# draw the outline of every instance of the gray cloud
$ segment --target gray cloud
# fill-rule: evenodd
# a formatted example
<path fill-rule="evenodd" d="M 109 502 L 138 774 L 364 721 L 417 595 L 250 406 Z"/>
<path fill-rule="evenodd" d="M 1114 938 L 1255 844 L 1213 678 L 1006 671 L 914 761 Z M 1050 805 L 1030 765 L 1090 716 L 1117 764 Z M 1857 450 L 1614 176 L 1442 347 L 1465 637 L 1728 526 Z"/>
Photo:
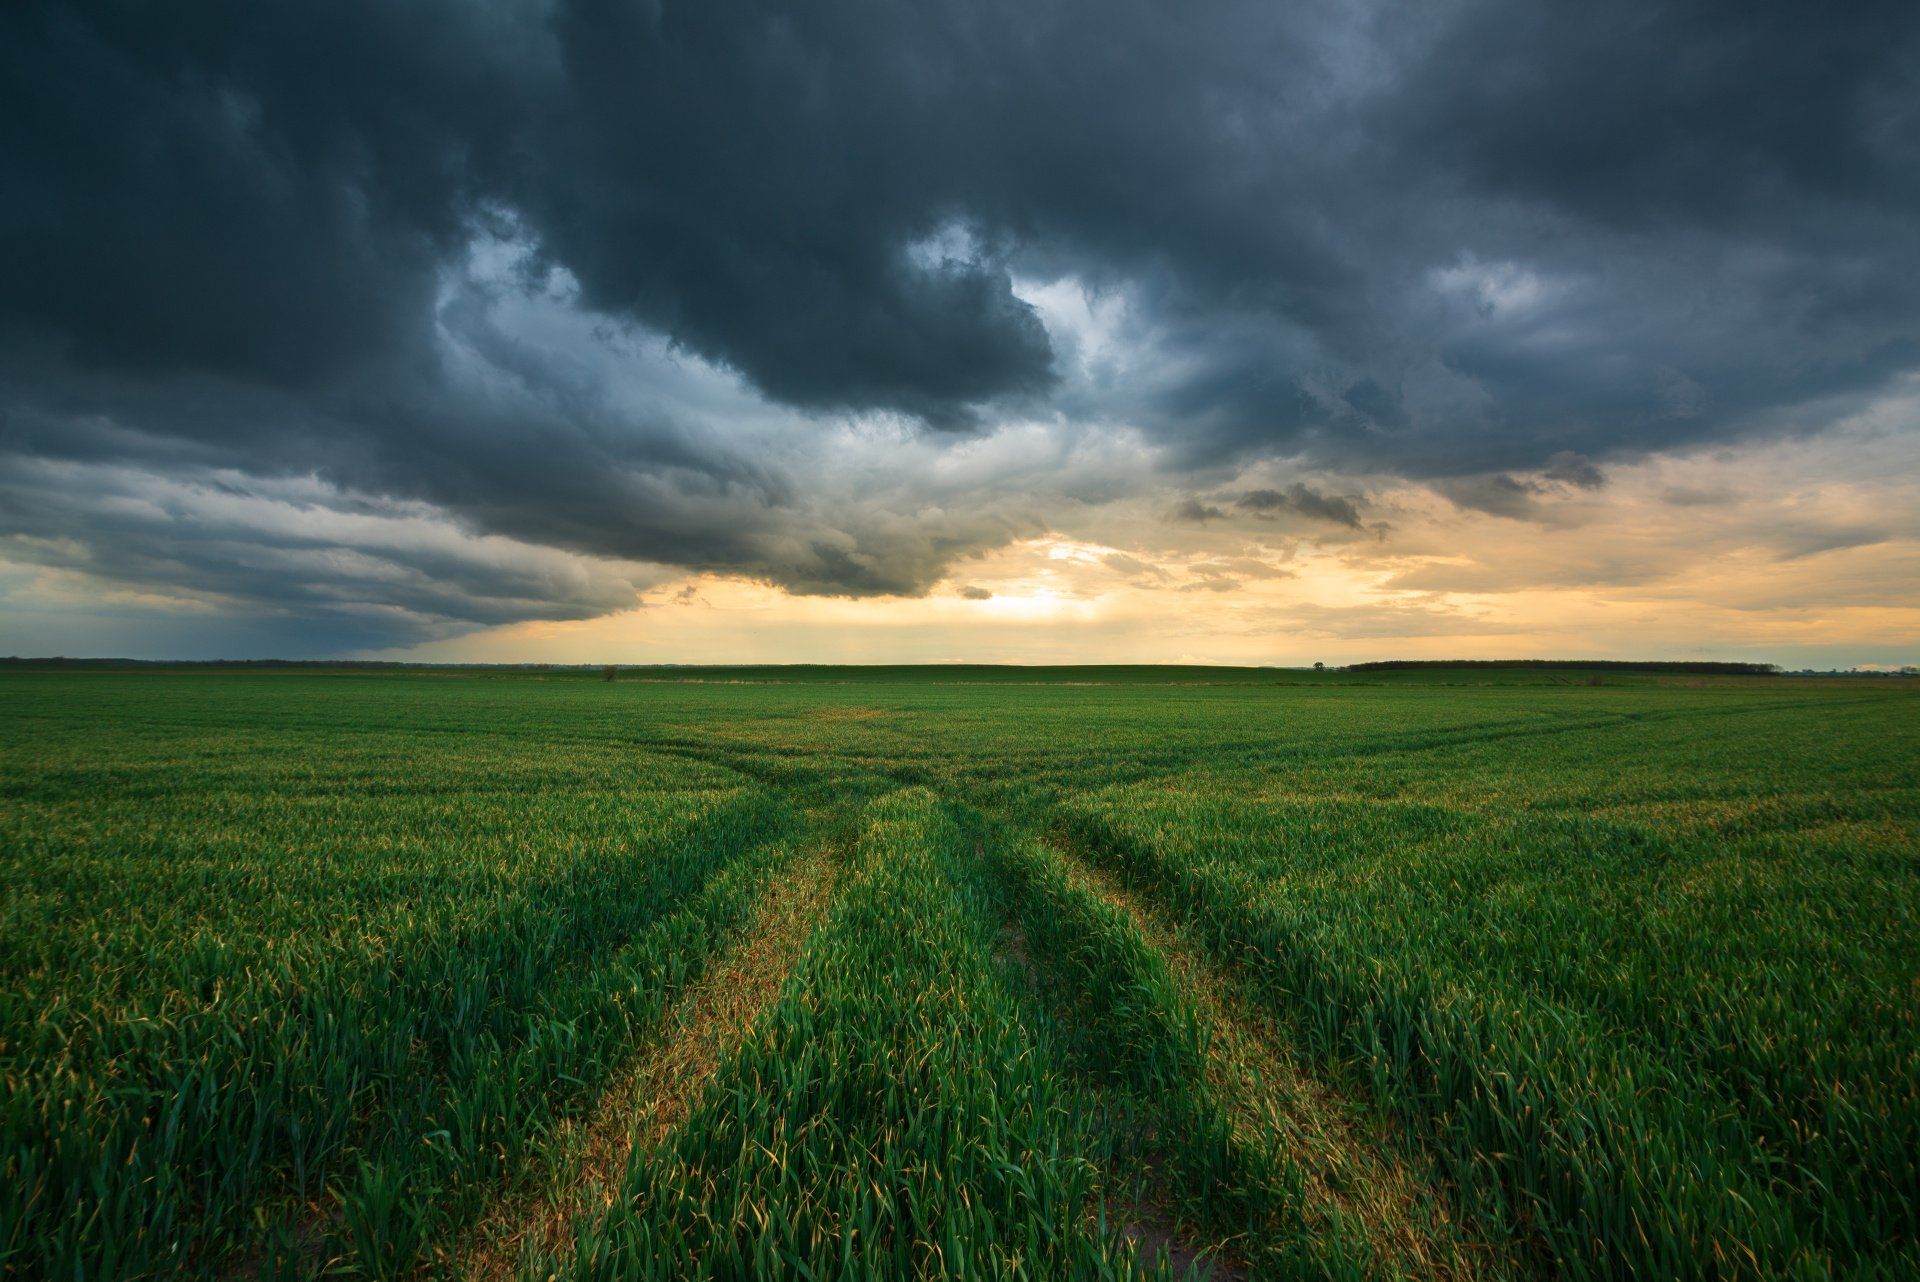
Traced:
<path fill-rule="evenodd" d="M 0 468 L 61 461 L 259 485 L 317 477 L 339 506 L 425 503 L 449 526 L 599 563 L 659 564 L 745 575 L 807 593 L 924 593 L 958 557 L 1046 527 L 1034 481 L 968 490 L 937 478 L 928 448 L 901 448 L 861 473 L 847 433 L 934 429 L 938 440 L 1029 421 L 1135 428 L 1155 450 L 1167 489 L 1204 491 L 1248 460 L 1432 481 L 1460 503 L 1511 516 L 1537 514 L 1544 487 L 1595 489 L 1611 460 L 1793 427 L 1920 367 L 1920 13 L 1910 4 L 1631 3 L 1602 10 L 1478 0 L 1423 6 L 1228 3 L 1200 14 L 1143 0 L 946 0 L 915 6 L 603 0 L 175 6 L 23 0 L 0 14 Z M 248 577 L 233 545 L 178 525 L 163 556 L 76 494 L 69 520 L 34 507 L 21 532 L 74 542 L 125 579 L 276 602 L 270 568 Z M 437 628 L 603 607 L 607 598 L 528 581 L 406 603 Z M 1298 485 L 1246 494 L 1235 508 L 1359 527 L 1353 501 Z M 1060 288 L 1108 309 L 1083 331 L 1033 300 Z M 364 594 L 365 567 L 336 558 L 343 591 Z M 1225 512 L 1195 497 L 1174 518 L 1203 523 Z"/>
<path fill-rule="evenodd" d="M 1589 460 L 1570 452 L 1563 452 L 1550 459 L 1542 474 L 1546 479 L 1563 483 L 1577 488 L 1590 490 L 1602 487 L 1606 480 L 1604 472 Z"/>
<path fill-rule="evenodd" d="M 1530 519 L 1537 514 L 1536 499 L 1547 490 L 1540 483 L 1503 473 L 1493 475 L 1452 479 L 1441 484 L 1441 491 L 1453 502 L 1461 507 L 1518 520 Z"/>
<path fill-rule="evenodd" d="M 1235 507 L 1261 517 L 1270 517 L 1285 513 L 1290 513 L 1355 529 L 1361 528 L 1361 520 L 1353 499 L 1319 492 L 1301 483 L 1294 483 L 1285 490 L 1259 489 L 1242 494 L 1235 502 Z"/>
<path fill-rule="evenodd" d="M 1171 520 L 1184 523 L 1201 524 L 1227 516 L 1225 511 L 1194 496 L 1190 496 L 1175 506 L 1169 515 Z"/>
<path fill-rule="evenodd" d="M 1437 483 L 1438 490 L 1459 506 L 1517 520 L 1540 520 L 1547 514 L 1542 502 L 1582 491 L 1596 491 L 1606 484 L 1605 473 L 1590 461 L 1578 455 L 1563 451 L 1547 460 L 1547 466 L 1531 476 L 1517 476 L 1509 473 L 1445 478 Z"/>
<path fill-rule="evenodd" d="M 1113 552 L 1103 556 L 1100 561 L 1105 567 L 1126 578 L 1154 582 L 1165 582 L 1169 576 L 1165 570 L 1156 565 L 1125 553 Z"/>
<path fill-rule="evenodd" d="M 1289 568 L 1252 557 L 1225 558 L 1213 563 L 1226 571 L 1255 579 L 1281 579 L 1297 577 L 1297 572 Z"/>
<path fill-rule="evenodd" d="M 639 589 L 662 576 L 656 567 L 590 561 L 544 548 L 460 530 L 423 505 L 367 503 L 312 482 L 255 483 L 228 473 L 163 477 L 112 466 L 31 463 L 0 476 L 0 555 L 109 582 L 163 584 L 178 604 L 207 611 L 238 604 L 254 615 L 281 619 L 301 654 L 406 642 L 465 631 L 478 624 L 581 619 L 635 606 Z"/>

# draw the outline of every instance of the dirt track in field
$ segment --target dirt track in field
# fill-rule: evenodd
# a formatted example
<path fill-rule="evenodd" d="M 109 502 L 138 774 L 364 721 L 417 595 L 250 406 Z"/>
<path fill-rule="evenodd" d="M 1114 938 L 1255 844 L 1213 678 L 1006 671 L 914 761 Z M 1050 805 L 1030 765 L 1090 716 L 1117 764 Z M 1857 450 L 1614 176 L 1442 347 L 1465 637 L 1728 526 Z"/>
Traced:
<path fill-rule="evenodd" d="M 548 1191 L 530 1200 L 508 1200 L 479 1226 L 460 1275 L 478 1279 L 510 1279 L 529 1252 L 560 1253 L 567 1249 L 575 1220 L 612 1204 L 635 1157 L 657 1145 L 687 1114 L 710 1079 L 780 993 L 832 899 L 842 869 L 834 853 L 822 843 L 808 850 L 773 879 L 742 939 L 697 981 L 674 1007 L 630 1073 L 610 1086 L 589 1116 L 552 1143 L 569 1157 Z"/>

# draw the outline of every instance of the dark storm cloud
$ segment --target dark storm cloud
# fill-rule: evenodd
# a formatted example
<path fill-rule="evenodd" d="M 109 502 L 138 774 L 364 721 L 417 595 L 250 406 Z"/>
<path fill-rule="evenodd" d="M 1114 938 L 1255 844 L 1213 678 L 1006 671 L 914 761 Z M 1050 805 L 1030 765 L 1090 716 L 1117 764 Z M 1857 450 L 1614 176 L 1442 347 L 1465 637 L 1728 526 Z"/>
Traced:
<path fill-rule="evenodd" d="M 435 266 L 464 243 L 469 214 L 502 165 L 539 70 L 528 54 L 544 44 L 539 14 L 452 2 L 422 5 L 93 4 L 66 6 L 25 1 L 0 14 L 0 150 L 7 194 L 0 218 L 7 253 L 0 269 L 0 320 L 61 347 L 85 367 L 161 375 L 217 374 L 305 386 L 334 372 L 414 354 L 431 328 Z"/>
<path fill-rule="evenodd" d="M 304 631 L 300 653 L 321 653 L 347 646 L 391 645 L 468 630 L 476 624 L 583 619 L 634 606 L 642 583 L 636 569 L 586 562 L 549 549 L 471 535 L 445 525 L 423 506 L 356 500 L 313 482 L 250 484 L 222 474 L 190 471 L 162 479 L 138 470 L 92 464 L 26 462 L 0 474 L 0 557 L 9 553 L 53 571 L 73 571 L 110 582 L 160 584 L 181 602 L 204 610 L 241 603 L 257 616 L 296 621 Z"/>
<path fill-rule="evenodd" d="M 768 442 L 815 431 L 828 415 L 876 412 L 944 430 L 983 431 L 1012 416 L 1134 425 L 1177 473 L 1265 457 L 1440 481 L 1461 502 L 1524 516 L 1539 484 L 1593 488 L 1608 459 L 1793 426 L 1797 407 L 1864 396 L 1920 362 L 1920 9 L 1904 4 L 1224 4 L 1198 9 L 1143 0 L 776 4 L 739 0 L 157 5 L 20 1 L 0 11 L 0 445 L 3 456 L 321 478 L 343 494 L 431 502 L 467 528 L 586 555 L 745 573 L 808 592 L 923 592 L 955 557 L 1036 527 L 1027 512 L 930 510 L 907 475 L 889 492 L 848 494 Z M 619 383 L 624 326 L 733 371 L 773 403 L 750 432 L 714 406 Z M 1075 336 L 1049 332 L 1020 284 L 1066 279 L 1125 304 L 1112 339 L 1125 357 L 1082 370 Z M 579 332 L 540 344 L 497 319 L 523 295 L 582 318 Z M 1298 488 L 1272 491 L 1290 511 L 1355 525 L 1352 504 Z M 473 275 L 475 243 L 519 246 L 514 264 Z M 71 533 L 104 546 L 125 534 L 99 522 Z"/>
<path fill-rule="evenodd" d="M 1862 2 L 1839 10 L 1810 4 L 1719 2 L 1601 7 L 1473 5 L 1439 31 L 1429 54 L 1418 61 L 1401 92 L 1431 108 L 1407 130 L 1410 141 L 1439 152 L 1445 165 L 1467 183 L 1574 210 L 1591 222 L 1664 233 L 1677 226 L 1803 233 L 1808 212 L 1895 216 L 1920 192 L 1912 108 L 1915 79 L 1912 5 Z M 1475 75 L 1449 74 L 1470 65 Z"/>

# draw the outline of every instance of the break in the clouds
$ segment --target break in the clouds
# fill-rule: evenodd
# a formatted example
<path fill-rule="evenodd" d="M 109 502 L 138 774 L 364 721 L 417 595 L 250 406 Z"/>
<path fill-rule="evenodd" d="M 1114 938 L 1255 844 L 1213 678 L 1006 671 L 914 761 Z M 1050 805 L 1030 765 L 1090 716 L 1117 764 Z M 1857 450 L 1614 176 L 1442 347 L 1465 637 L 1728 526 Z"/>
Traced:
<path fill-rule="evenodd" d="M 1402 529 L 1379 496 L 1413 484 L 1489 520 L 1543 521 L 1634 461 L 1813 433 L 1899 393 L 1920 349 L 1920 11 L 1911 4 L 1166 4 L 1146 0 L 775 4 L 719 0 L 164 5 L 19 1 L 0 14 L 0 554 L 17 567 L 291 621 L 316 651 L 435 638 L 481 626 L 602 616 L 675 574 L 758 581 L 801 596 L 918 596 L 1018 540 L 1136 512 L 1128 557 L 1179 528 L 1393 550 Z"/>

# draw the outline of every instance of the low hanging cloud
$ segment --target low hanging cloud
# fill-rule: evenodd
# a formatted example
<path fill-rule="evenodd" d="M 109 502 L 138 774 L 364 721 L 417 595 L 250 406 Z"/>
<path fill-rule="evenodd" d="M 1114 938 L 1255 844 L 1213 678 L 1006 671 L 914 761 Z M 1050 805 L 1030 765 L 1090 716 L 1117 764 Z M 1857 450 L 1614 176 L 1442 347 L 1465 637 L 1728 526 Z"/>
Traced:
<path fill-rule="evenodd" d="M 1603 470 L 1583 457 L 1564 452 L 1548 460 L 1547 465 L 1535 474 L 1520 476 L 1508 473 L 1445 478 L 1436 482 L 1436 488 L 1458 506 L 1514 520 L 1539 520 L 1545 511 L 1543 505 L 1568 494 L 1600 490 L 1607 482 Z"/>
<path fill-rule="evenodd" d="M 118 581 L 324 615 L 390 610 L 395 637 L 613 608 L 657 567 L 758 579 L 800 594 L 925 594 L 959 561 L 1103 503 L 1147 496 L 1177 524 L 1282 517 L 1359 530 L 1358 501 L 1287 476 L 1387 478 L 1434 486 L 1468 508 L 1524 519 L 1603 484 L 1617 462 L 1819 427 L 1920 369 L 1920 13 L 1909 3 L 1797 8 L 1634 2 L 1601 10 L 1470 0 L 1423 6 L 1225 3 L 1202 14 L 1146 2 L 954 0 L 914 6 L 721 0 L 530 0 L 290 6 L 22 2 L 0 13 L 0 473 L 68 466 L 62 511 L 10 487 L 10 558 Z M 506 558 L 282 543 L 267 510 L 178 501 L 123 520 L 134 474 L 155 492 L 196 492 L 215 476 L 253 496 L 311 483 L 327 511 L 385 513 L 529 551 Z M 1094 463 L 1127 443 L 1125 468 Z"/>
<path fill-rule="evenodd" d="M 1261 489 L 1245 492 L 1235 502 L 1235 507 L 1256 516 L 1269 518 L 1282 514 L 1291 514 L 1356 529 L 1363 525 L 1353 498 L 1320 493 L 1302 483 L 1294 483 L 1285 490 Z"/>
<path fill-rule="evenodd" d="M 111 582 L 165 584 L 179 602 L 212 608 L 239 603 L 256 612 L 348 632 L 363 646 L 450 635 L 481 624 L 584 619 L 634 606 L 641 590 L 666 576 L 661 567 L 589 560 L 537 545 L 462 530 L 425 505 L 360 501 L 312 478 L 263 482 L 225 472 L 161 475 L 113 465 L 29 462 L 0 479 L 0 555 Z"/>
<path fill-rule="evenodd" d="M 1172 509 L 1169 515 L 1172 521 L 1203 525 L 1211 521 L 1222 519 L 1227 515 L 1225 510 L 1199 498 L 1190 496 L 1179 503 Z"/>

